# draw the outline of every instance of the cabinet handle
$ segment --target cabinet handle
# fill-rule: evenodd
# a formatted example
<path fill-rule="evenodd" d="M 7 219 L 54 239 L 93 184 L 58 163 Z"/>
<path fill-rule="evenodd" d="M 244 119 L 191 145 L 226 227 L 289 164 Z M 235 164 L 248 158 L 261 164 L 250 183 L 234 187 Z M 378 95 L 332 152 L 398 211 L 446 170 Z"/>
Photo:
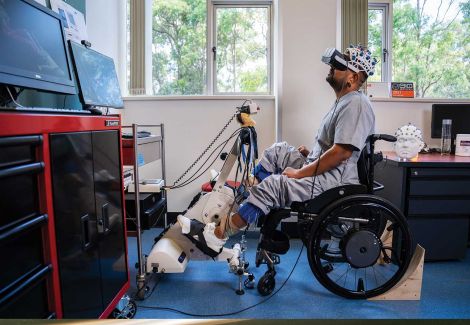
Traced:
<path fill-rule="evenodd" d="M 42 162 L 36 162 L 34 163 L 26 164 L 18 166 L 16 166 L 0 170 L 0 178 L 12 177 L 15 176 L 33 174 L 42 172 L 44 169 L 45 164 Z"/>
<path fill-rule="evenodd" d="M 6 287 L 0 290 L 0 306 L 4 306 L 12 300 L 20 296 L 29 289 L 33 287 L 46 277 L 52 270 L 51 264 L 46 266 L 39 266 L 32 270 L 15 281 Z"/>
<path fill-rule="evenodd" d="M 98 220 L 98 233 L 103 234 L 107 234 L 110 232 L 109 225 L 109 204 L 107 203 L 101 207 L 101 216 Z"/>
<path fill-rule="evenodd" d="M 42 135 L 32 135 L 30 136 L 22 136 L 8 137 L 0 138 L 0 147 L 14 146 L 27 145 L 37 145 L 42 144 L 43 139 Z"/>
<path fill-rule="evenodd" d="M 35 228 L 41 226 L 46 223 L 48 219 L 48 215 L 47 214 L 43 214 L 33 218 L 16 226 L 15 227 L 4 232 L 0 232 L 0 242 L 2 242 L 10 239 L 15 237 L 16 236 L 23 234 L 23 233 Z"/>
<path fill-rule="evenodd" d="M 89 215 L 87 214 L 81 217 L 82 237 L 82 246 L 83 250 L 86 250 L 90 248 L 91 247 L 91 243 L 89 233 Z"/>

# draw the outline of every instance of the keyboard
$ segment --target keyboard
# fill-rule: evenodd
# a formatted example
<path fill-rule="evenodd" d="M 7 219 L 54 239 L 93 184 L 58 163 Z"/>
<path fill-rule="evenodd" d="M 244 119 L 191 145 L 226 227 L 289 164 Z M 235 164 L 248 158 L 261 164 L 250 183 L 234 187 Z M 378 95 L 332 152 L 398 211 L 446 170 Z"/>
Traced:
<path fill-rule="evenodd" d="M 63 109 L 37 107 L 0 107 L 0 110 L 8 111 L 13 112 L 20 112 L 41 113 L 62 114 L 71 114 L 76 115 L 74 114 L 85 115 L 90 115 L 91 113 L 90 111 L 86 110 Z"/>

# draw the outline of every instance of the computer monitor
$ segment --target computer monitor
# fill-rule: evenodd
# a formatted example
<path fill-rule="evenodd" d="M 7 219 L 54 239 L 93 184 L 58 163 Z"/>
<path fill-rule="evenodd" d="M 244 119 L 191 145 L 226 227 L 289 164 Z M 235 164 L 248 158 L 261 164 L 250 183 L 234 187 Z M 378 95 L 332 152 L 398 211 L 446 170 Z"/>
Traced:
<path fill-rule="evenodd" d="M 65 35 L 61 18 L 54 12 L 32 0 L 0 0 L 0 84 L 67 94 L 76 94 L 76 90 L 66 44 Z"/>
<path fill-rule="evenodd" d="M 98 52 L 90 49 L 80 44 L 70 41 L 71 52 L 79 87 L 80 99 L 85 106 L 95 106 L 117 108 L 123 108 L 123 103 L 119 84 L 113 59 Z"/>
<path fill-rule="evenodd" d="M 452 125 L 451 129 L 452 133 L 452 137 L 454 140 L 457 134 L 470 134 L 470 104 L 432 104 L 431 138 L 440 138 L 442 131 L 442 119 L 452 119 Z"/>

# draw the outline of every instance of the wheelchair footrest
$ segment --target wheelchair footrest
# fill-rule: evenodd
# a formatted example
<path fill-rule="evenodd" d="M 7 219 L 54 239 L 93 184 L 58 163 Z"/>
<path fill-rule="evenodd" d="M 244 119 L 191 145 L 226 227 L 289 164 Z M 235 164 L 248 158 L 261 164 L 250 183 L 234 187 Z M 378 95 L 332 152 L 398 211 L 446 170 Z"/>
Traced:
<path fill-rule="evenodd" d="M 257 253 L 256 254 L 256 267 L 258 267 L 262 264 L 266 264 L 271 267 L 272 266 L 280 264 L 280 256 L 274 253 L 272 253 L 262 249 L 258 249 Z M 266 258 L 265 253 L 270 260 L 270 261 Z"/>

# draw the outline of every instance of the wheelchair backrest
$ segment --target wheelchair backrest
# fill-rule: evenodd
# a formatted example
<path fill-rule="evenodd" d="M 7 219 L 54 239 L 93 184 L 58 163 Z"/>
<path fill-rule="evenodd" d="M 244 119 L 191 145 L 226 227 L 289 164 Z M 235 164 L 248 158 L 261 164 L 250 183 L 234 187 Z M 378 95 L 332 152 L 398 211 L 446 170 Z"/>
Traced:
<path fill-rule="evenodd" d="M 370 164 L 369 159 L 370 159 L 369 150 L 369 141 L 368 141 L 362 150 L 359 158 L 357 164 L 357 168 L 359 180 L 360 184 L 365 185 L 368 189 L 370 185 L 370 179 L 369 168 Z"/>
<path fill-rule="evenodd" d="M 374 190 L 374 165 L 379 162 L 383 160 L 382 153 L 375 153 L 375 142 L 379 140 L 390 142 L 395 142 L 397 139 L 393 136 L 385 134 L 372 134 L 368 136 L 365 145 L 361 152 L 360 157 L 357 163 L 357 167 L 360 184 L 364 185 L 368 188 L 368 192 L 372 194 Z"/>

